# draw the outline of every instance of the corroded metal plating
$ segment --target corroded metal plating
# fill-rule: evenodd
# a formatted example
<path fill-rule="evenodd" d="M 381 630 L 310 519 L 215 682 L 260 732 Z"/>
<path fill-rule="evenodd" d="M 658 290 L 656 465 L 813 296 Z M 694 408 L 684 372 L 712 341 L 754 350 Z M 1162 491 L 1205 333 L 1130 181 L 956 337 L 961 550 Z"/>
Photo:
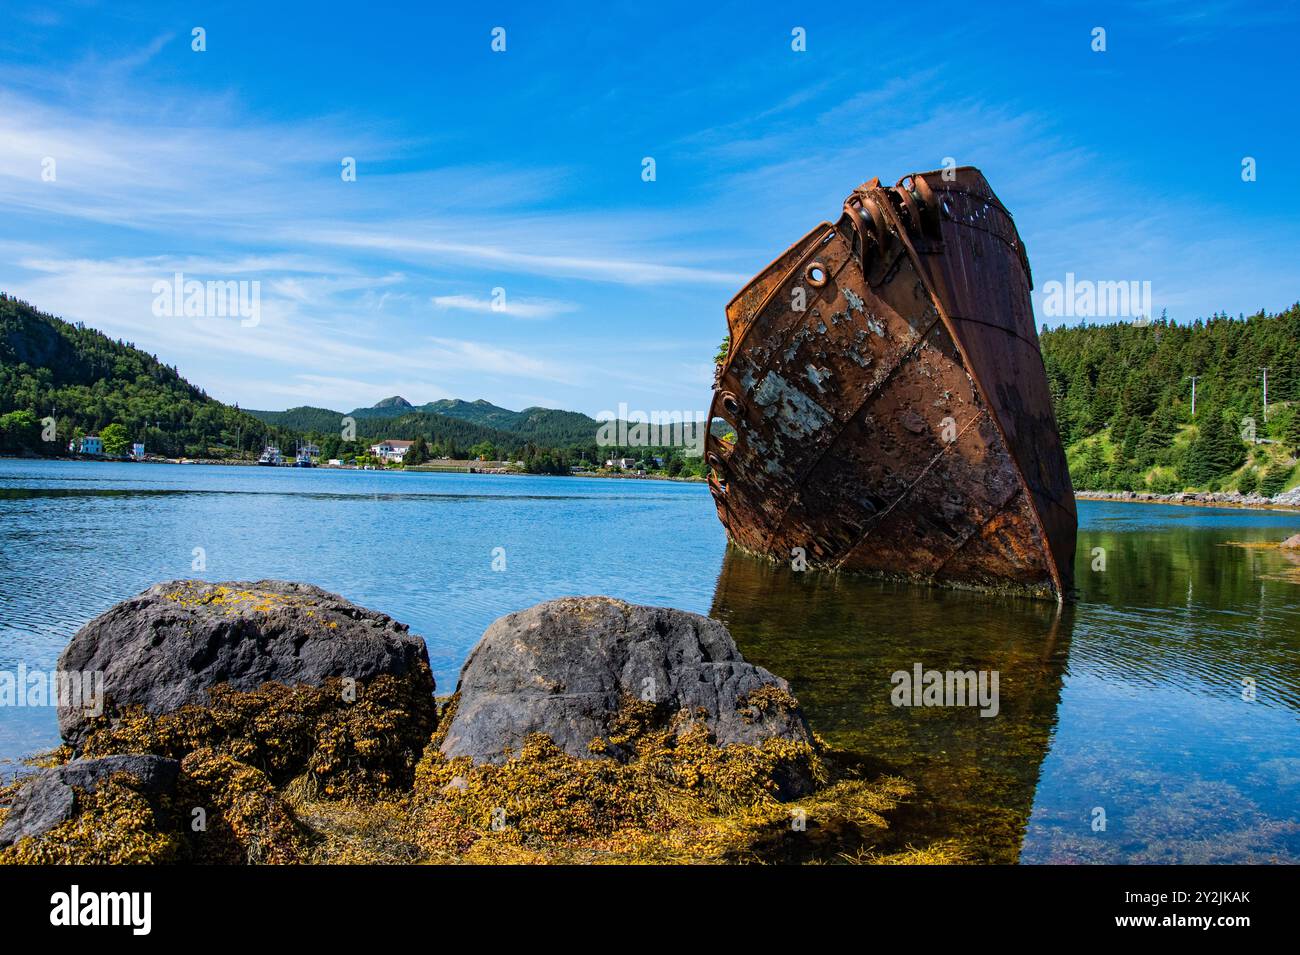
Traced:
<path fill-rule="evenodd" d="M 812 567 L 868 572 L 958 586 L 1021 589 L 1044 596 L 1070 593 L 1077 522 L 1072 489 L 1052 407 L 1033 317 L 1029 263 L 1013 221 L 977 169 L 962 168 L 909 175 L 890 188 L 872 179 L 849 195 L 838 223 L 824 222 L 799 239 L 726 306 L 731 347 L 716 376 L 711 418 L 727 421 L 727 437 L 712 427 L 705 446 L 717 512 L 734 544 L 782 560 L 801 553 Z"/>

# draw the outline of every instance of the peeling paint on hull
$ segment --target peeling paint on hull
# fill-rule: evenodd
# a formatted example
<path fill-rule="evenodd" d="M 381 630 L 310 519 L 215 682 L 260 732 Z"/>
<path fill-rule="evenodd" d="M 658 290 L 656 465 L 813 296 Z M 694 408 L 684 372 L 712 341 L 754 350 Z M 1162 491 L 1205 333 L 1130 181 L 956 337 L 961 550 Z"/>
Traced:
<path fill-rule="evenodd" d="M 1014 224 L 978 170 L 965 168 L 907 176 L 891 189 L 872 179 L 848 197 L 840 221 L 816 226 L 753 280 L 727 307 L 730 349 L 717 374 L 711 417 L 726 419 L 735 435 L 734 443 L 710 433 L 706 445 L 717 512 L 734 544 L 782 561 L 803 556 L 812 568 L 870 573 L 945 585 L 1063 597 L 1071 592 L 1077 520 L 1071 486 L 1051 404 L 1032 311 L 1029 264 Z"/>

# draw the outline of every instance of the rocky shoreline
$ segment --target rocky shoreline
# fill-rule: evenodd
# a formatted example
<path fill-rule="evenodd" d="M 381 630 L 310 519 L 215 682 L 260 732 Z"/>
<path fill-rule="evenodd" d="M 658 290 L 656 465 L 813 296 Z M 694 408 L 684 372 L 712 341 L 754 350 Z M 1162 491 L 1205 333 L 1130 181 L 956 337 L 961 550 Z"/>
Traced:
<path fill-rule="evenodd" d="M 0 790 L 0 863 L 371 863 L 959 861 L 962 853 L 948 844 L 919 849 L 893 841 L 887 818 L 913 791 L 901 778 L 876 776 L 814 736 L 785 680 L 745 661 L 723 625 L 700 615 L 597 597 L 557 599 L 504 617 L 490 626 L 464 665 L 454 695 L 438 699 L 424 641 L 399 622 L 311 585 L 267 580 L 254 582 L 168 581 L 113 607 L 78 631 L 60 658 L 59 670 L 98 688 L 94 698 L 60 699 L 62 747 L 33 764 L 43 767 Z"/>
<path fill-rule="evenodd" d="M 1147 492 L 1119 491 L 1075 491 L 1075 498 L 1083 500 L 1091 500 L 1169 504 L 1195 506 L 1207 506 L 1267 509 L 1291 509 L 1300 510 L 1300 486 L 1270 498 L 1257 495 L 1242 495 L 1239 491 L 1221 492 L 1201 492 L 1187 491 L 1168 494 L 1158 494 Z"/>

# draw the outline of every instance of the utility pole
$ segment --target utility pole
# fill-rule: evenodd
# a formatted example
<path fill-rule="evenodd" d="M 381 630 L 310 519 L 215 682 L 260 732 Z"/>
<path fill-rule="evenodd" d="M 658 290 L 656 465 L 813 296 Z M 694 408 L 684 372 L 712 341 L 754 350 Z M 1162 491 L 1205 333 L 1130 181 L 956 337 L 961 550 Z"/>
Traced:
<path fill-rule="evenodd" d="M 1267 389 L 1267 376 L 1269 369 L 1267 366 L 1260 366 L 1263 373 L 1263 410 L 1264 420 L 1266 423 L 1268 412 Z"/>
<path fill-rule="evenodd" d="M 1200 376 L 1193 375 L 1191 376 L 1186 376 L 1190 378 L 1192 384 L 1191 401 L 1191 416 L 1194 420 L 1196 405 L 1196 382 Z"/>

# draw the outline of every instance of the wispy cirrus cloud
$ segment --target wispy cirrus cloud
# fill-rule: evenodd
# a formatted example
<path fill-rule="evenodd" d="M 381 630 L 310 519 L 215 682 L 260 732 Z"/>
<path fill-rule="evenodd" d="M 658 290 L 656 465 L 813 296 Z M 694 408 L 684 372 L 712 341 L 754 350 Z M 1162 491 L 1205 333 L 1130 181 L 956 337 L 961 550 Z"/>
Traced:
<path fill-rule="evenodd" d="M 579 308 L 575 303 L 546 299 L 514 299 L 504 295 L 504 288 L 500 298 L 487 297 L 483 298 L 465 294 L 433 296 L 432 303 L 439 310 L 497 314 L 524 319 L 547 319 L 557 315 L 575 312 Z"/>
<path fill-rule="evenodd" d="M 370 231 L 322 231 L 298 236 L 299 241 L 341 248 L 380 252 L 401 256 L 404 260 L 460 262 L 517 273 L 633 285 L 660 284 L 706 284 L 730 287 L 745 279 L 744 273 L 620 257 L 571 254 L 547 254 L 528 251 L 528 247 L 484 244 L 425 237 L 417 234 Z"/>
<path fill-rule="evenodd" d="M 465 267 L 614 284 L 736 284 L 742 273 L 681 262 L 682 250 L 638 238 L 672 235 L 671 217 L 640 213 L 611 230 L 601 216 L 579 211 L 519 213 L 519 204 L 544 200 L 564 177 L 563 170 L 513 170 L 503 164 L 432 166 L 415 171 L 383 172 L 390 163 L 405 159 L 412 145 L 398 138 L 356 133 L 345 121 L 318 121 L 282 126 L 231 121 L 199 127 L 134 116 L 94 118 L 17 95 L 0 93 L 0 208 L 31 215 L 116 225 L 128 222 L 136 232 L 162 237 L 194 233 L 195 222 L 221 240 L 283 251 L 310 246 L 344 255 L 359 251 L 402 259 L 424 268 Z M 342 182 L 339 156 L 358 160 L 358 183 Z M 541 253 L 534 250 L 565 245 L 572 251 Z M 412 207 L 426 211 L 419 221 L 408 217 Z"/>

